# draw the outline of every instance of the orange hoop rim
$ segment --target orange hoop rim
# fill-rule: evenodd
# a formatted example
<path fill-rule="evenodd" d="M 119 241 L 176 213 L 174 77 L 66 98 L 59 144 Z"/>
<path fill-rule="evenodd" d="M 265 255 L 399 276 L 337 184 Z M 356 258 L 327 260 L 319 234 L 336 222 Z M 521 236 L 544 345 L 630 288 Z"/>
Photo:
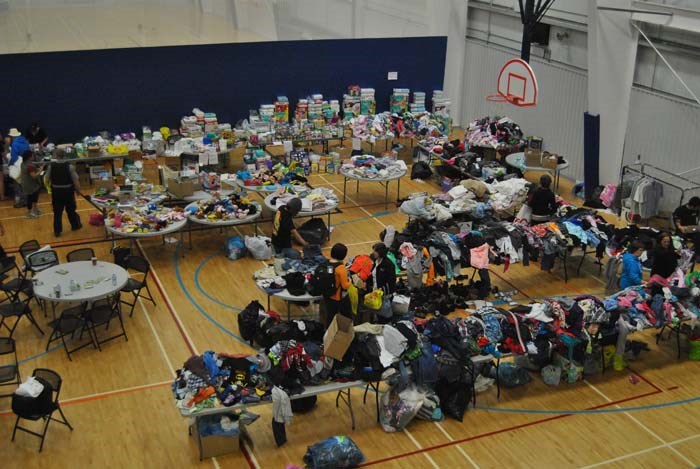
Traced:
<path fill-rule="evenodd" d="M 499 93 L 495 93 L 493 94 L 489 94 L 485 97 L 487 101 L 496 102 L 510 102 L 508 98 L 508 97 L 505 96 Z"/>

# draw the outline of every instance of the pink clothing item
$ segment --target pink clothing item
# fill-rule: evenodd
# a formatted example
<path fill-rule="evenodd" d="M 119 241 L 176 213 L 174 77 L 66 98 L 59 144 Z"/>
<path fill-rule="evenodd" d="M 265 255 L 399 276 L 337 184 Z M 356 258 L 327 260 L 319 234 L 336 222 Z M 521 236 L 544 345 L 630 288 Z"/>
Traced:
<path fill-rule="evenodd" d="M 472 267 L 479 269 L 488 268 L 489 264 L 489 246 L 486 242 L 480 246 L 470 249 L 470 263 Z"/>
<path fill-rule="evenodd" d="M 417 254 L 417 252 L 415 248 L 411 243 L 405 242 L 403 243 L 402 243 L 399 249 L 400 253 L 405 257 L 411 259 Z"/>
<path fill-rule="evenodd" d="M 625 297 L 622 297 L 618 298 L 618 305 L 622 307 L 632 307 L 633 305 L 630 299 Z"/>
<path fill-rule="evenodd" d="M 657 274 L 655 274 L 649 279 L 648 284 L 655 284 L 659 285 L 663 287 L 670 287 L 668 280 L 664 278 Z"/>
<path fill-rule="evenodd" d="M 612 205 L 617 191 L 617 185 L 607 184 L 604 188 L 600 195 L 600 199 L 604 206 L 609 207 Z"/>

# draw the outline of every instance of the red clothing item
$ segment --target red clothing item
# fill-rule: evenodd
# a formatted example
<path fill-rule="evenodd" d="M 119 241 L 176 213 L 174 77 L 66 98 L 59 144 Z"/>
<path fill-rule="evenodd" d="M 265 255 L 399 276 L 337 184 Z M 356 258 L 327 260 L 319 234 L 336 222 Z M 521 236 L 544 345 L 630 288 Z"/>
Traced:
<path fill-rule="evenodd" d="M 373 262 L 369 256 L 363 254 L 355 257 L 352 264 L 350 268 L 350 272 L 357 274 L 361 280 L 366 281 L 370 277 L 373 267 Z"/>

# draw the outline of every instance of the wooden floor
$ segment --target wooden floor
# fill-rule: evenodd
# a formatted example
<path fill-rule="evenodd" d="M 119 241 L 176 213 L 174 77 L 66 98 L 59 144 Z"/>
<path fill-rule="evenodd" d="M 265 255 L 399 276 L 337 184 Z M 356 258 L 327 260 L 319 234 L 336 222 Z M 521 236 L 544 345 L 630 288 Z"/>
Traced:
<path fill-rule="evenodd" d="M 76 353 L 70 363 L 61 348 L 44 352 L 47 341 L 26 321 L 16 331 L 23 377 L 39 366 L 54 369 L 64 377 L 62 401 L 65 414 L 76 429 L 72 432 L 60 425 L 51 425 L 43 453 L 38 453 L 38 439 L 22 433 L 11 443 L 13 421 L 9 399 L 0 399 L 0 456 L 6 468 L 73 467 L 177 468 L 182 467 L 283 468 L 290 463 L 300 465 L 307 446 L 331 435 L 350 434 L 367 458 L 366 464 L 389 468 L 550 467 L 696 467 L 700 462 L 700 402 L 662 406 L 697 397 L 700 386 L 700 364 L 677 358 L 672 340 L 655 346 L 652 331 L 636 335 L 652 348 L 623 372 L 608 372 L 581 383 L 549 388 L 536 376 L 528 386 L 504 391 L 499 402 L 494 388 L 478 396 L 477 409 L 469 409 L 462 423 L 448 419 L 438 424 L 414 420 L 404 432 L 386 434 L 376 423 L 373 401 L 363 405 L 359 388 L 353 392 L 357 429 L 352 431 L 346 410 L 335 408 L 333 396 L 322 396 L 316 409 L 307 415 L 296 415 L 287 430 L 289 443 L 277 449 L 270 429 L 271 405 L 254 409 L 262 417 L 249 428 L 255 445 L 242 453 L 199 462 L 195 442 L 188 436 L 187 423 L 175 409 L 169 386 L 175 370 L 192 354 L 210 350 L 247 353 L 253 351 L 238 338 L 236 312 L 254 298 L 263 299 L 250 277 L 263 264 L 250 258 L 232 262 L 222 256 L 225 238 L 240 231 L 219 232 L 214 230 L 194 235 L 194 249 L 181 252 L 156 240 L 143 241 L 139 247 L 153 266 L 150 282 L 157 304 L 141 303 L 126 324 L 129 340 L 113 340 L 101 352 L 87 348 Z M 351 255 L 368 252 L 385 225 L 403 226 L 406 218 L 392 205 L 385 212 L 381 185 L 362 184 L 358 193 L 349 185 L 348 202 L 341 204 L 342 213 L 334 215 L 332 241 L 347 243 Z M 13 209 L 8 201 L 0 204 L 0 218 L 7 232 L 1 243 L 11 253 L 25 240 L 33 238 L 56 247 L 62 255 L 78 246 L 90 244 L 102 259 L 111 259 L 102 229 L 86 224 L 88 214 L 95 212 L 84 200 L 78 205 L 86 227 L 54 240 L 47 196 L 42 194 L 41 207 L 44 213 L 38 220 L 23 219 L 24 209 Z M 493 281 L 502 290 L 519 290 L 518 299 L 539 298 L 548 295 L 584 293 L 603 295 L 604 286 L 590 258 L 584 262 L 582 272 L 564 284 L 560 270 L 544 274 L 535 262 L 528 267 L 513 265 L 505 274 L 502 267 L 491 267 Z M 342 177 L 324 174 L 312 176 L 312 183 L 342 191 Z M 403 197 L 413 191 L 437 191 L 435 184 L 404 180 L 400 186 Z M 36 308 L 37 318 L 46 331 L 46 320 Z M 389 195 L 396 197 L 396 184 L 392 183 Z M 252 233 L 252 227 L 242 227 L 240 233 Z M 269 234 L 270 224 L 262 224 L 261 229 Z M 629 378 L 634 374 L 640 378 L 635 385 Z M 572 258 L 571 271 L 579 259 Z M 283 311 L 282 303 L 272 307 Z"/>

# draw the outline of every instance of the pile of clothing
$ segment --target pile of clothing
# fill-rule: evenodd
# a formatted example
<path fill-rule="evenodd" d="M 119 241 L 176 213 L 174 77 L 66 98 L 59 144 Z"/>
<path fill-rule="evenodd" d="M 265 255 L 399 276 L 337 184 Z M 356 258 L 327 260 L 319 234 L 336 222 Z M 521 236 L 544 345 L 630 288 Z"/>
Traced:
<path fill-rule="evenodd" d="M 303 176 L 279 163 L 271 168 L 264 167 L 256 171 L 252 172 L 245 170 L 241 170 L 236 173 L 237 179 L 243 182 L 246 187 L 262 187 L 268 190 L 273 191 L 280 187 L 301 186 L 305 186 L 308 180 Z"/>
<path fill-rule="evenodd" d="M 465 138 L 465 142 L 471 147 L 484 147 L 498 149 L 510 148 L 509 153 L 521 151 L 526 144 L 520 126 L 511 119 L 507 117 L 500 117 L 487 117 L 470 122 Z"/>
<path fill-rule="evenodd" d="M 104 188 L 97 189 L 91 197 L 91 200 L 111 208 L 116 208 L 118 204 L 126 204 L 138 207 L 142 207 L 152 203 L 159 204 L 166 200 L 167 196 L 166 189 L 161 185 L 157 185 L 142 183 L 133 185 L 133 191 L 125 191 L 117 190 L 109 191 Z"/>
<path fill-rule="evenodd" d="M 308 190 L 295 191 L 294 193 L 285 193 L 283 188 L 278 189 L 278 192 L 282 191 L 282 194 L 276 195 L 272 200 L 273 204 L 284 203 L 293 198 L 297 197 L 301 199 L 302 203 L 302 212 L 307 211 L 316 211 L 336 208 L 339 202 L 338 198 L 334 192 L 330 189 L 322 187 Z"/>
<path fill-rule="evenodd" d="M 385 179 L 398 178 L 407 172 L 407 167 L 404 161 L 387 158 L 376 158 L 371 155 L 353 156 L 350 162 L 342 164 L 341 173 L 344 175 L 366 179 Z"/>
<path fill-rule="evenodd" d="M 420 113 L 405 113 L 401 115 L 385 112 L 373 115 L 361 115 L 350 118 L 349 123 L 353 137 L 367 140 L 373 137 L 380 138 L 411 137 L 415 135 L 437 137 L 448 135 L 451 129 L 451 120 L 448 116 L 426 112 Z"/>
<path fill-rule="evenodd" d="M 180 207 L 171 208 L 159 207 L 152 203 L 146 206 L 142 207 L 137 210 L 113 211 L 109 213 L 105 221 L 105 225 L 113 228 L 118 231 L 126 233 L 144 233 L 157 232 L 166 229 L 173 223 L 185 220 L 186 214 Z"/>
<path fill-rule="evenodd" d="M 225 198 L 219 195 L 209 199 L 196 202 L 188 206 L 185 210 L 193 217 L 211 222 L 231 220 L 245 218 L 257 214 L 260 209 L 259 205 L 246 197 L 242 197 L 237 194 L 233 194 Z"/>

